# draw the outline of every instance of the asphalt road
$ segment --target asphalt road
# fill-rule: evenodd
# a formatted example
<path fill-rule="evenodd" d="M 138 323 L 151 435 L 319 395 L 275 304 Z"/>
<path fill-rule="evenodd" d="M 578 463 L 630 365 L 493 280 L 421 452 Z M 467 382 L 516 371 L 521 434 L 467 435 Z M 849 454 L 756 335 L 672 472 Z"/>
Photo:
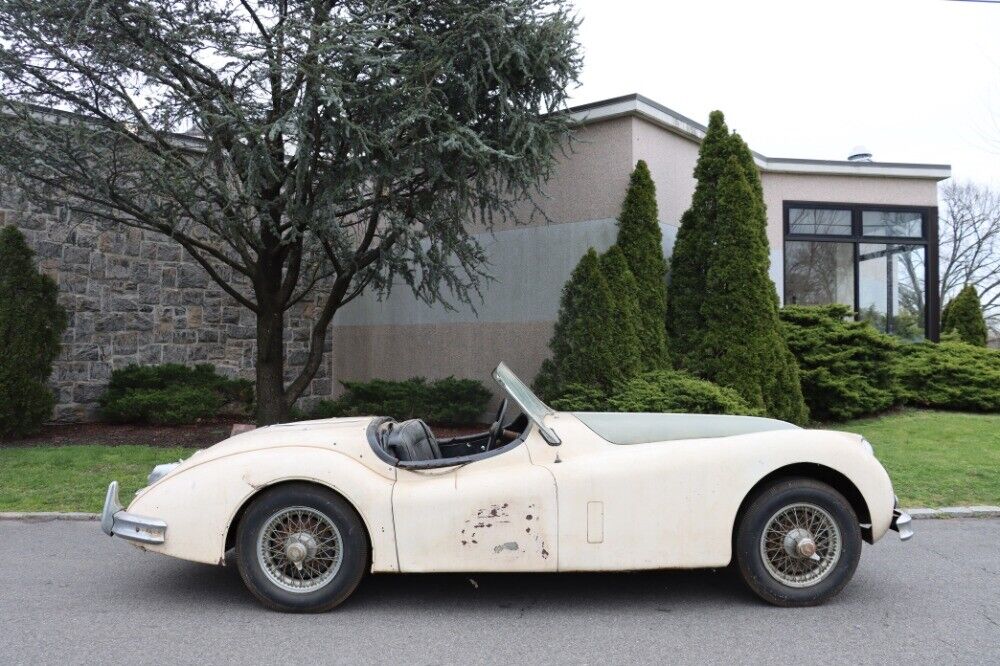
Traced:
<path fill-rule="evenodd" d="M 1000 662 L 1000 520 L 918 521 L 914 540 L 901 544 L 893 533 L 875 547 L 866 546 L 856 578 L 836 600 L 818 609 L 776 609 L 757 601 L 727 572 L 664 572 L 617 574 L 473 575 L 388 575 L 368 577 L 347 604 L 332 613 L 315 616 L 284 615 L 263 610 L 246 593 L 235 569 L 193 564 L 142 552 L 101 534 L 97 523 L 0 521 L 0 664 L 221 663 L 286 665 L 340 663 L 428 664 L 433 663 L 765 663 L 769 664 L 888 663 L 935 664 Z"/>

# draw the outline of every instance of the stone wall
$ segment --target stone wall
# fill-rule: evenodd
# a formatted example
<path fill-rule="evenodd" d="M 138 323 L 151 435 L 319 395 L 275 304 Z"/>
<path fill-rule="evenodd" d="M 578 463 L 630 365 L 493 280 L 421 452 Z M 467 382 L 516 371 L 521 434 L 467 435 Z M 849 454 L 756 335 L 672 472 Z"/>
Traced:
<path fill-rule="evenodd" d="M 60 301 L 68 313 L 68 327 L 50 381 L 59 398 L 52 418 L 63 423 L 97 419 L 97 400 L 107 384 L 112 370 L 129 364 L 212 363 L 223 375 L 254 379 L 255 321 L 253 314 L 222 291 L 179 245 L 158 234 L 89 220 L 76 220 L 63 211 L 28 211 L 4 197 L 0 211 L 0 225 L 12 224 L 21 230 L 34 252 L 40 269 L 58 283 Z M 303 304 L 290 314 L 286 335 L 286 362 L 290 374 L 304 363 L 314 303 Z M 323 363 L 300 403 L 303 408 L 332 393 L 328 363 Z"/>

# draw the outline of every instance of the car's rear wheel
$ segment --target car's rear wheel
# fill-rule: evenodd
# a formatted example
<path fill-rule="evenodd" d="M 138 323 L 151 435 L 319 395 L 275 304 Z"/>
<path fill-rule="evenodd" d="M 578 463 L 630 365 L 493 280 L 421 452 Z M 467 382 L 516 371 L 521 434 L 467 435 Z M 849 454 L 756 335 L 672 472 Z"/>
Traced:
<path fill-rule="evenodd" d="M 737 563 L 744 581 L 762 599 L 779 606 L 806 606 L 819 604 L 838 594 L 850 580 L 858 564 L 862 544 L 859 524 L 852 507 L 840 493 L 828 485 L 808 479 L 790 478 L 776 483 L 757 495 L 743 515 L 737 531 L 735 542 Z"/>
<path fill-rule="evenodd" d="M 320 612 L 332 609 L 344 601 L 356 588 L 364 574 L 368 558 L 368 545 L 363 524 L 354 510 L 345 500 L 328 490 L 306 483 L 290 483 L 266 490 L 250 504 L 238 526 L 236 540 L 237 562 L 242 579 L 252 594 L 267 607 L 285 612 Z"/>

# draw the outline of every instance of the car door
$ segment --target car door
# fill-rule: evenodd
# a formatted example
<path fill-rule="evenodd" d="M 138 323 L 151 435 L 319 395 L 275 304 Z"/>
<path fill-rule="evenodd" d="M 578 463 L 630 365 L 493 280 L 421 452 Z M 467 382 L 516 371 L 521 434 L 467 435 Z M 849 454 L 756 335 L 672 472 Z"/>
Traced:
<path fill-rule="evenodd" d="M 398 469 L 392 500 L 399 566 L 401 572 L 488 571 L 555 571 L 557 559 L 557 511 L 555 482 L 550 471 L 533 464 L 527 447 L 522 443 L 496 455 L 460 466 L 423 470 Z M 540 438 L 533 428 L 527 440 Z"/>
<path fill-rule="evenodd" d="M 730 552 L 728 537 L 717 537 L 725 531 L 720 517 L 730 514 L 730 507 L 721 505 L 719 473 L 711 468 L 712 456 L 690 456 L 690 450 L 706 445 L 698 442 L 621 446 L 605 441 L 570 414 L 558 413 L 547 416 L 545 422 L 558 434 L 562 444 L 553 447 L 540 440 L 531 441 L 530 451 L 533 461 L 551 472 L 557 484 L 559 512 L 559 571 L 648 569 L 653 568 L 716 566 L 727 564 Z"/>

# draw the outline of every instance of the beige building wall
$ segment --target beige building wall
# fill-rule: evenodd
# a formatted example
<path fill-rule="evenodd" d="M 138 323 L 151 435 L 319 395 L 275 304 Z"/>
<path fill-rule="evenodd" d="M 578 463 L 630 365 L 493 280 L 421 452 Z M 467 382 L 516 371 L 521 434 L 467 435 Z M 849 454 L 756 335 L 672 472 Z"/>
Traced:
<path fill-rule="evenodd" d="M 562 287 L 579 259 L 590 246 L 601 252 L 613 243 L 617 233 L 616 220 L 635 160 L 645 159 L 655 180 L 665 252 L 670 253 L 682 215 L 690 204 L 695 185 L 693 174 L 700 144 L 641 117 L 626 115 L 583 126 L 569 153 L 558 157 L 558 166 L 538 202 L 550 220 L 539 217 L 529 221 L 529 207 L 523 207 L 518 224 L 499 227 L 478 237 L 490 256 L 490 272 L 497 280 L 485 287 L 483 301 L 474 308 L 427 306 L 416 301 L 406 287 L 398 288 L 384 301 L 368 295 L 350 304 L 336 316 L 331 368 L 335 396 L 341 392 L 339 381 L 377 378 L 402 379 L 414 376 L 437 378 L 451 375 L 482 380 L 491 389 L 490 371 L 501 359 L 528 382 L 549 353 L 548 345 Z M 764 169 L 762 179 L 768 212 L 768 235 L 771 246 L 771 275 L 781 296 L 783 289 L 783 202 L 788 200 L 936 206 L 936 181 L 931 179 L 779 173 Z"/>

